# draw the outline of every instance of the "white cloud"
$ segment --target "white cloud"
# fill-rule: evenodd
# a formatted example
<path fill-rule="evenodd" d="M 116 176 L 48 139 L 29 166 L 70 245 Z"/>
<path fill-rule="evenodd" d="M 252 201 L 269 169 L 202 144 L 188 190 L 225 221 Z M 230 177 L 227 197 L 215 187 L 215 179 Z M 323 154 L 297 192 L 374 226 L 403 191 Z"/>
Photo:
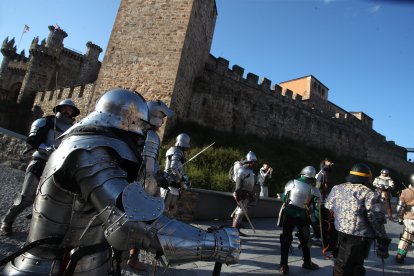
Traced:
<path fill-rule="evenodd" d="M 373 7 L 372 5 L 369 9 L 369 12 L 372 13 L 376 13 L 380 10 L 381 6 L 382 5 L 375 5 Z"/>

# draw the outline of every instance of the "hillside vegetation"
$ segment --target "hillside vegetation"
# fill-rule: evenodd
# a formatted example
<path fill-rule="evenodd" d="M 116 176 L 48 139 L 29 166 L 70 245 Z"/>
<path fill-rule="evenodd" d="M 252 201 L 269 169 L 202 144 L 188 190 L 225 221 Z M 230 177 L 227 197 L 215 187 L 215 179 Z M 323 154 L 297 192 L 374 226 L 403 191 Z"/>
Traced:
<path fill-rule="evenodd" d="M 193 160 L 185 165 L 185 169 L 190 177 L 193 187 L 212 190 L 232 192 L 233 187 L 228 178 L 228 171 L 235 161 L 243 159 L 249 150 L 253 151 L 257 156 L 259 164 L 255 170 L 256 174 L 264 162 L 270 164 L 274 170 L 269 189 L 269 196 L 275 197 L 277 193 L 282 192 L 287 181 L 297 176 L 303 167 L 310 165 L 314 166 L 318 173 L 320 162 L 326 157 L 332 158 L 334 165 L 329 181 L 331 185 L 343 183 L 345 178 L 353 164 L 364 161 L 370 167 L 374 177 L 378 175 L 384 167 L 380 164 L 355 159 L 349 156 L 343 156 L 337 153 L 312 147 L 289 140 L 266 139 L 250 136 L 243 136 L 219 132 L 192 124 L 179 124 L 172 134 L 163 141 L 159 159 L 160 159 L 162 169 L 164 166 L 166 150 L 175 143 L 175 136 L 182 132 L 189 134 L 191 138 L 191 148 L 187 154 L 187 160 L 215 141 L 215 146 L 210 148 Z M 407 183 L 406 179 L 401 175 L 390 169 L 390 173 L 396 184 L 395 194 L 403 188 L 402 182 Z"/>

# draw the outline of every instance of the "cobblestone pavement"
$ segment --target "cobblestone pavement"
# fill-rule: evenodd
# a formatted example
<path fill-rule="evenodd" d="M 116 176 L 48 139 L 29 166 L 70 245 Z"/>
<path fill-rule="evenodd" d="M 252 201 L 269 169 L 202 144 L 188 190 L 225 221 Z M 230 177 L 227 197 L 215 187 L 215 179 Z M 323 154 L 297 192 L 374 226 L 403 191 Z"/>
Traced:
<path fill-rule="evenodd" d="M 280 260 L 280 248 L 279 237 L 281 230 L 276 224 L 276 219 L 253 219 L 252 221 L 256 229 L 256 235 L 249 229 L 241 230 L 249 236 L 242 238 L 242 253 L 238 264 L 228 266 L 223 264 L 221 275 L 278 275 L 278 264 Z M 376 257 L 373 246 L 368 259 L 365 262 L 367 276 L 394 275 L 414 275 L 414 258 L 412 252 L 409 252 L 404 265 L 397 264 L 394 259 L 397 247 L 399 235 L 403 226 L 389 221 L 386 228 L 392 240 L 390 247 L 390 257 L 385 260 L 384 269 L 380 259 Z M 184 275 L 197 276 L 212 275 L 214 263 L 208 262 L 196 262 L 178 266 L 165 268 L 157 266 L 154 272 L 151 264 L 151 255 L 142 252 L 142 260 L 147 263 L 145 272 L 138 273 L 124 268 L 121 274 L 130 276 L 137 275 L 166 275 L 179 276 Z M 290 275 L 332 275 L 332 269 L 333 261 L 324 258 L 321 254 L 321 248 L 316 246 L 312 247 L 311 252 L 313 261 L 321 267 L 318 271 L 308 271 L 301 268 L 302 262 L 301 252 L 298 248 L 298 240 L 294 239 L 291 255 L 289 257 Z M 0 186 L 2 199 L 0 205 L 0 216 L 3 216 L 13 199 L 15 193 L 19 191 L 24 177 L 24 172 L 0 165 Z M 25 241 L 30 220 L 26 218 L 31 210 L 26 210 L 17 220 L 14 226 L 15 233 L 10 237 L 0 237 L 0 259 L 20 248 Z M 231 221 L 203 221 L 192 224 L 205 229 L 212 225 L 230 225 Z"/>

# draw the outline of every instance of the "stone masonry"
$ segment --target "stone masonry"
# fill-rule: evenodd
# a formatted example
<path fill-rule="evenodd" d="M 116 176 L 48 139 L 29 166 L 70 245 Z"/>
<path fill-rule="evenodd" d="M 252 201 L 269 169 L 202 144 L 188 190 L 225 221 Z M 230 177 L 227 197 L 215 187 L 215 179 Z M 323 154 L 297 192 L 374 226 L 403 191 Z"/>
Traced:
<path fill-rule="evenodd" d="M 175 112 L 175 118 L 186 118 L 186 108 L 190 105 L 191 92 L 194 79 L 200 73 L 209 54 L 217 12 L 214 0 L 160 0 L 154 1 L 132 0 L 122 0 L 111 35 L 109 43 L 98 78 L 93 103 L 102 92 L 115 87 L 123 87 L 137 90 L 147 99 L 160 99 L 167 103 Z"/>

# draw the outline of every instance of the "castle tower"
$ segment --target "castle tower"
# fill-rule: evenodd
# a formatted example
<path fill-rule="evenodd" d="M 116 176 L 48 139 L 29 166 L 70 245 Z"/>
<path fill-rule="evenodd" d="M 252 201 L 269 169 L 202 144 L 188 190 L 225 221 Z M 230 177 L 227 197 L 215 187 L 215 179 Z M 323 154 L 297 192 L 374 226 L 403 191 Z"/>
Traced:
<path fill-rule="evenodd" d="M 186 116 L 194 80 L 197 75 L 202 70 L 209 55 L 217 13 L 215 0 L 157 0 L 149 1 L 121 0 L 121 2 L 98 78 L 93 101 L 94 103 L 102 93 L 112 88 L 122 87 L 137 90 L 147 99 L 161 99 L 175 111 L 174 119 L 167 122 L 167 131 L 178 118 Z"/>
<path fill-rule="evenodd" d="M 14 45 L 15 41 L 13 37 L 9 42 L 8 37 L 6 37 L 3 42 L 1 48 L 1 53 L 3 54 L 3 58 L 2 63 L 0 69 L 0 89 L 8 90 L 7 89 L 7 79 L 9 79 L 11 74 L 9 70 L 7 70 L 10 62 L 11 61 L 16 58 L 16 46 Z"/>
<path fill-rule="evenodd" d="M 61 27 L 56 28 L 55 26 L 50 26 L 48 27 L 50 31 L 46 42 L 46 46 L 49 48 L 63 48 L 63 39 L 67 37 L 67 33 L 61 29 L 59 28 Z"/>
<path fill-rule="evenodd" d="M 16 101 L 17 97 L 19 93 L 26 69 L 28 59 L 25 56 L 25 52 L 23 49 L 20 54 L 16 54 L 16 49 L 15 42 L 14 38 L 9 41 L 7 37 L 3 42 L 1 48 L 1 52 L 3 55 L 3 60 L 0 69 L 0 82 L 1 100 L 7 100 Z"/>
<path fill-rule="evenodd" d="M 48 26 L 50 31 L 46 41 L 43 40 L 39 46 L 37 37 L 32 43 L 29 52 L 30 52 L 30 56 L 27 73 L 24 78 L 17 102 L 27 107 L 31 107 L 34 101 L 36 91 L 37 92 L 46 89 L 53 89 L 56 85 L 55 76 L 59 66 L 57 62 L 61 53 L 64 48 L 63 43 L 64 38 L 67 37 L 67 33 L 61 29 L 53 26 Z"/>
<path fill-rule="evenodd" d="M 98 60 L 99 56 L 102 51 L 102 48 L 95 44 L 89 41 L 86 45 L 87 46 L 87 50 L 84 56 L 84 58 L 81 70 L 79 76 L 79 83 L 90 83 L 95 81 L 101 65 L 100 61 Z"/>

